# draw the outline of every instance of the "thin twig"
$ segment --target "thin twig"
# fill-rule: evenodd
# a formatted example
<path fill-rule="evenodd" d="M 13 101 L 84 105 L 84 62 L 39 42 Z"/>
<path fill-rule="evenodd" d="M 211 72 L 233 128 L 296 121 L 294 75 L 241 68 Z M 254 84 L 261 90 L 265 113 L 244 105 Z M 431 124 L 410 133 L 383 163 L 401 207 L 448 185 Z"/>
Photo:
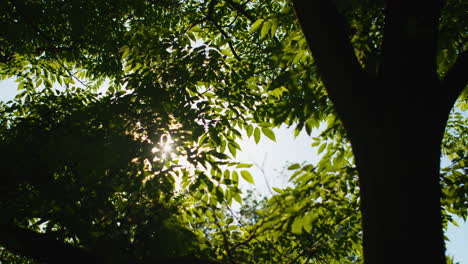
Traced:
<path fill-rule="evenodd" d="M 252 22 L 256 21 L 257 19 L 245 9 L 243 5 L 235 2 L 232 0 L 226 0 L 227 3 L 235 10 L 241 14 Z M 247 3 L 249 2 L 248 0 Z"/>
<path fill-rule="evenodd" d="M 214 19 L 209 18 L 209 20 L 222 35 L 226 38 L 228 45 L 230 49 L 233 54 L 233 56 L 237 59 L 235 60 L 241 61 L 241 59 L 237 53 L 233 45 L 229 35 L 214 21 Z"/>

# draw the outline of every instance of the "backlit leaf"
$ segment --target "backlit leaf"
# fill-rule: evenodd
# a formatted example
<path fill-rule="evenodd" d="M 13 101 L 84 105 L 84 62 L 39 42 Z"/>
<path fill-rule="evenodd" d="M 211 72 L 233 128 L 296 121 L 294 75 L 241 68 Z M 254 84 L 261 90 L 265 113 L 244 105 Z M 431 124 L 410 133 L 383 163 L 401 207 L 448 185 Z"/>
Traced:
<path fill-rule="evenodd" d="M 254 129 L 252 125 L 249 124 L 247 127 L 247 136 L 250 137 L 252 136 L 253 132 Z"/>
<path fill-rule="evenodd" d="M 254 131 L 254 139 L 256 144 L 258 144 L 260 140 L 260 130 L 257 126 Z"/>
<path fill-rule="evenodd" d="M 235 157 L 236 155 L 236 146 L 230 143 L 228 144 L 228 148 L 231 154 Z"/>
<path fill-rule="evenodd" d="M 250 30 L 250 32 L 254 32 L 258 30 L 263 23 L 264 21 L 264 19 L 257 19 L 259 20 L 255 21 Z"/>
<path fill-rule="evenodd" d="M 300 168 L 300 164 L 296 163 L 291 165 L 288 167 L 288 170 L 294 170 Z"/>
<path fill-rule="evenodd" d="M 264 127 L 262 129 L 263 134 L 269 138 L 273 141 L 277 142 L 276 141 L 275 135 L 274 133 L 270 128 Z"/>
<path fill-rule="evenodd" d="M 242 172 L 241 170 L 241 175 L 243 179 L 252 184 L 254 184 L 254 181 L 252 176 L 250 172 L 248 171 L 243 170 Z"/>
<path fill-rule="evenodd" d="M 263 24 L 260 35 L 260 39 L 261 39 L 265 38 L 268 33 L 269 33 L 271 27 L 271 23 L 272 22 L 268 21 L 264 23 Z"/>

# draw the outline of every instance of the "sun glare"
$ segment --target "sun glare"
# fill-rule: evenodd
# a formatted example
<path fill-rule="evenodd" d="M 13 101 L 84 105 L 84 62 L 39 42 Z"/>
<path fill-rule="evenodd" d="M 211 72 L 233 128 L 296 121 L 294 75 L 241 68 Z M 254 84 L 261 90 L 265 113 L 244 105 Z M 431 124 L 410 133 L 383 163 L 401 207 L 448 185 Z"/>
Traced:
<path fill-rule="evenodd" d="M 186 173 L 193 174 L 197 167 L 190 163 L 184 155 L 176 155 L 174 152 L 175 148 L 174 144 L 175 142 L 169 134 L 163 134 L 155 145 L 151 150 L 154 155 L 153 161 L 166 161 L 170 160 L 172 165 L 172 170 L 178 174 L 183 171 Z M 182 190 L 181 181 L 183 180 L 179 177 L 175 177 L 175 191 L 178 192 Z M 158 174 L 157 172 L 157 173 L 144 180 L 148 180 Z M 150 171 L 152 170 L 150 162 L 148 162 L 148 166 Z"/>
<path fill-rule="evenodd" d="M 172 147 L 170 143 L 166 143 L 162 148 L 163 153 L 170 153 L 172 149 Z"/>
<path fill-rule="evenodd" d="M 173 140 L 172 140 L 170 135 L 168 134 L 163 134 L 160 138 L 158 145 L 152 148 L 152 152 L 155 153 L 159 152 L 160 153 L 162 158 L 167 158 L 165 157 L 170 156 L 172 150 L 172 146 Z"/>

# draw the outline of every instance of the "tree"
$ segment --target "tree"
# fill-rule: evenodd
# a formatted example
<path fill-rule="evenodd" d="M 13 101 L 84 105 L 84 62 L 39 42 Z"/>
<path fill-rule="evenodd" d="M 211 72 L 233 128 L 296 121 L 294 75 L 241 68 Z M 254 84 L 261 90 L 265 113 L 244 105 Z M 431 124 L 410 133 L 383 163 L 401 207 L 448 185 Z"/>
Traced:
<path fill-rule="evenodd" d="M 4 175 L 1 204 L 3 215 L 1 226 L 2 231 L 1 244 L 14 253 L 49 263 L 80 263 L 90 260 L 103 263 L 122 262 L 147 262 L 193 254 L 196 237 L 185 226 L 177 213 L 181 206 L 174 192 L 174 176 L 182 176 L 187 171 L 171 169 L 172 161 L 156 158 L 151 149 L 155 146 L 148 138 L 159 138 L 168 128 L 162 125 L 164 117 L 152 111 L 143 98 L 136 100 L 126 96 L 96 98 L 95 94 L 78 90 L 71 93 L 48 94 L 38 95 L 33 102 L 7 106 L 2 109 L 2 171 Z M 186 132 L 171 132 L 180 138 L 179 147 L 191 148 L 181 140 Z"/>
<path fill-rule="evenodd" d="M 266 237 L 278 239 L 290 256 L 304 257 L 304 261 L 356 261 L 360 256 L 360 215 L 352 213 L 360 203 L 363 225 L 363 255 L 366 263 L 445 263 L 441 217 L 448 211 L 466 217 L 466 174 L 462 173 L 466 159 L 465 119 L 454 114 L 444 139 L 444 132 L 450 110 L 458 97 L 460 108 L 466 107 L 466 19 L 462 1 L 413 1 L 409 3 L 394 1 L 251 1 L 244 3 L 232 0 L 190 1 L 105 0 L 75 1 L 8 0 L 1 4 L 0 60 L 1 78 L 17 78 L 20 93 L 15 101 L 2 106 L 2 170 L 6 176 L 1 208 L 9 215 L 2 222 L 1 245 L 18 254 L 53 263 L 62 262 L 70 255 L 77 261 L 93 258 L 106 262 L 132 260 L 146 262 L 182 256 L 207 257 L 235 263 L 235 256 L 272 249 Z M 315 144 L 325 153 L 319 165 L 292 165 L 295 187 L 279 191 L 264 210 L 266 218 L 240 229 L 238 236 L 231 232 L 227 222 L 213 230 L 201 228 L 206 219 L 216 223 L 223 215 L 218 206 L 242 199 L 237 184 L 240 177 L 252 181 L 246 165 L 232 163 L 226 154 L 236 157 L 241 130 L 258 141 L 262 135 L 275 139 L 271 128 L 280 124 L 295 125 L 298 132 L 304 129 L 309 133 L 325 121 L 327 127 Z M 453 164 L 439 176 L 441 146 L 453 159 Z M 173 155 L 163 152 L 161 143 L 170 135 L 176 143 Z M 157 239 L 168 235 L 178 241 L 189 241 L 180 248 Z M 281 225 L 259 239 L 255 227 Z M 258 243 L 252 247 L 238 247 L 239 251 L 228 250 L 228 245 L 249 245 L 253 233 Z M 104 83 L 109 84 L 108 95 L 103 97 L 93 94 Z M 106 252 L 122 247 L 122 255 L 109 256 Z M 182 193 L 176 191 L 175 178 L 181 179 Z M 155 160 L 150 149 L 161 142 L 155 151 L 161 155 Z M 210 239 L 223 250 L 210 251 Z M 63 255 L 47 253 L 46 249 L 63 251 Z M 143 250 L 149 244 L 156 245 L 148 251 Z M 44 246 L 39 251 L 34 240 Z M 162 244 L 175 250 L 162 250 Z M 12 237 L 25 237 L 20 242 Z M 57 92 L 56 85 L 66 92 Z"/>
<path fill-rule="evenodd" d="M 439 30 L 449 27 L 441 17 L 442 1 L 404 3 L 396 1 L 387 1 L 378 7 L 385 16 L 381 25 L 382 43 L 377 49 L 379 69 L 364 69 L 356 56 L 345 30 L 343 19 L 330 1 L 315 1 L 307 8 L 305 1 L 293 1 L 300 21 L 328 93 L 345 128 L 352 144 L 360 179 L 361 202 L 364 234 L 364 253 L 367 263 L 389 263 L 402 262 L 445 263 L 443 242 L 439 174 L 440 147 L 449 113 L 456 99 L 466 86 L 466 74 L 462 73 L 468 62 L 467 52 L 462 48 L 454 65 L 446 72 L 438 72 L 437 58 Z"/>

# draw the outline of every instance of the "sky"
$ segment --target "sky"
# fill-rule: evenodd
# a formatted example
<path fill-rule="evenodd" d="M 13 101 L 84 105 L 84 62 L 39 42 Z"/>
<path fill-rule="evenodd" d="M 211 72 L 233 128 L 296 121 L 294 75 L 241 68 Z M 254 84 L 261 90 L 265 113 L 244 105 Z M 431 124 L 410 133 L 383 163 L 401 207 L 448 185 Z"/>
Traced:
<path fill-rule="evenodd" d="M 316 152 L 316 148 L 311 147 L 312 141 L 312 137 L 318 133 L 318 131 L 312 132 L 311 137 L 304 132 L 300 134 L 295 139 L 293 127 L 289 128 L 283 126 L 278 129 L 274 129 L 276 136 L 276 142 L 272 141 L 263 135 L 259 144 L 255 144 L 253 138 L 245 139 L 239 143 L 242 149 L 237 155 L 237 161 L 254 164 L 251 171 L 255 181 L 255 186 L 245 183 L 243 187 L 251 189 L 254 188 L 261 194 L 268 197 L 272 194 L 271 187 L 277 187 L 281 188 L 287 185 L 290 174 L 286 169 L 289 164 L 306 162 L 309 163 L 316 163 L 320 159 Z M 446 244 L 447 248 L 447 255 L 454 257 L 455 261 L 461 264 L 468 264 L 468 223 L 463 221 L 463 219 L 455 217 L 460 227 L 450 224 L 446 233 L 449 240 Z M 7 101 L 13 99 L 17 93 L 16 88 L 16 83 L 11 80 L 2 80 L 0 83 L 0 101 Z"/>

